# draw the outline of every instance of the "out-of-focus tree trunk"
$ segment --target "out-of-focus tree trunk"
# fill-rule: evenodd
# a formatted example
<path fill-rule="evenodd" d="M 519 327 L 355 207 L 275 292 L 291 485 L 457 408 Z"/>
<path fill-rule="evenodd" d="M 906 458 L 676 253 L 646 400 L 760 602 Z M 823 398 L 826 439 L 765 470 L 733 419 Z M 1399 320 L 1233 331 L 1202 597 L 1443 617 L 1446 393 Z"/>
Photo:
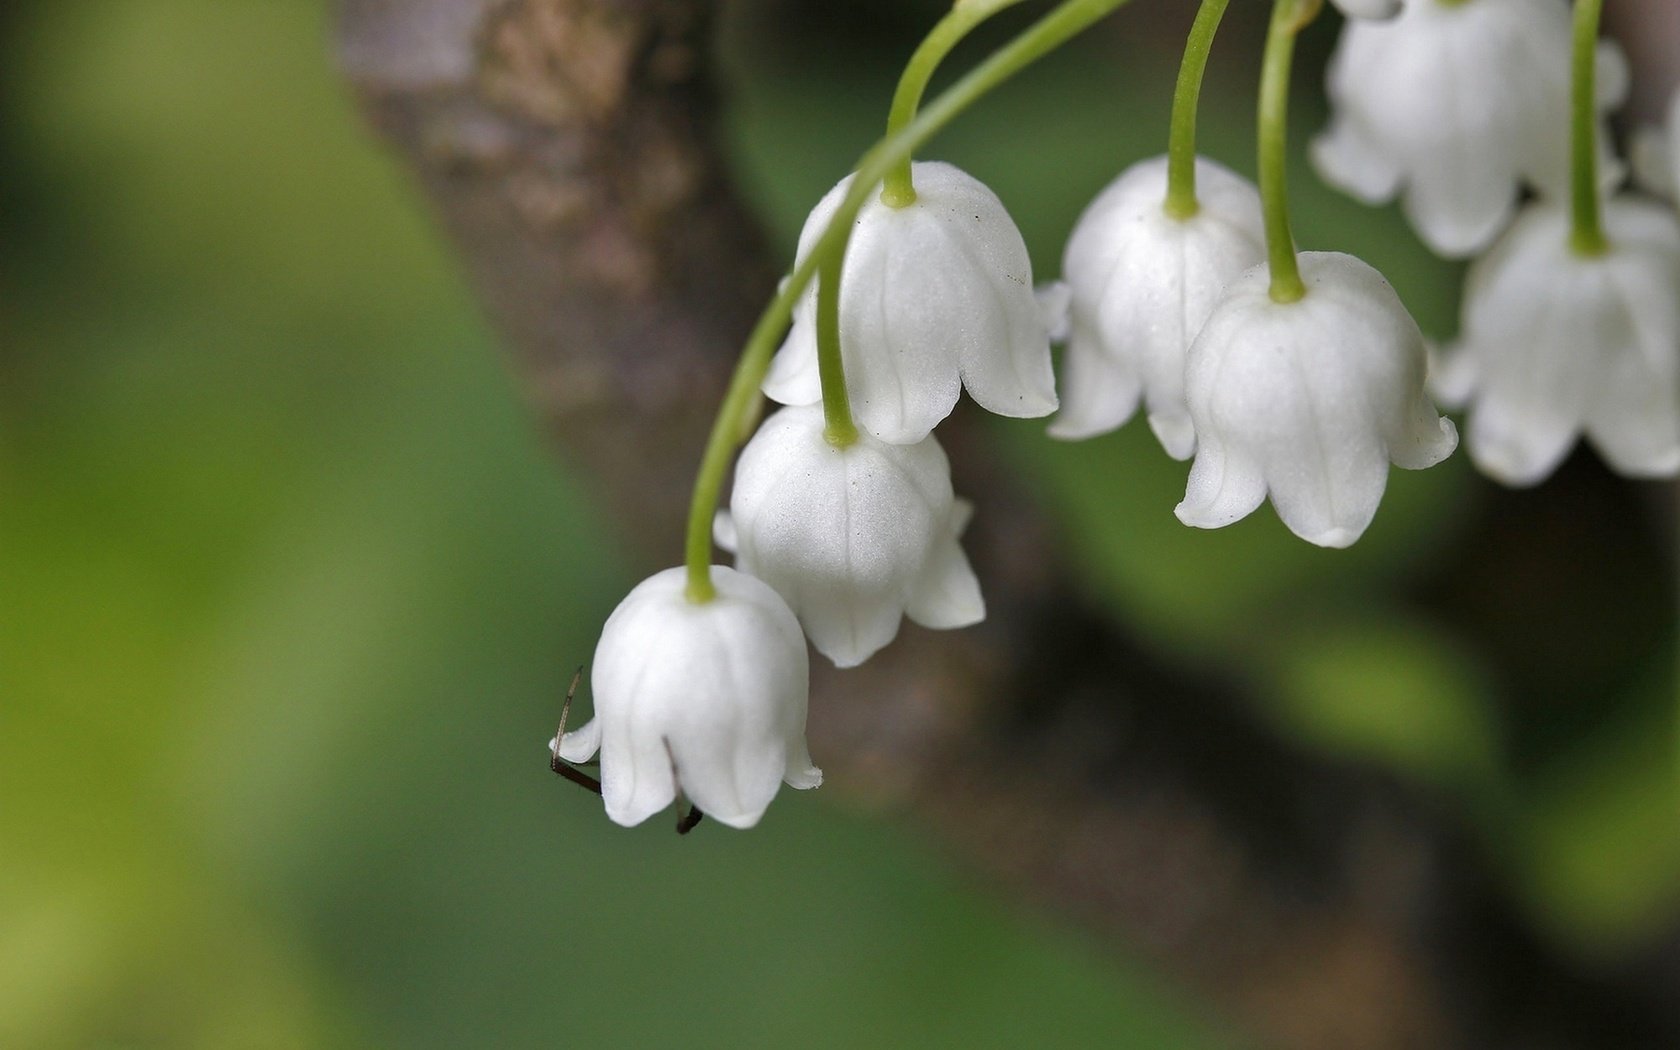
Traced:
<path fill-rule="evenodd" d="M 1268 1045 L 1317 1050 L 1471 1047 L 1651 1047 L 1680 1044 L 1673 962 L 1596 978 L 1549 954 L 1500 899 L 1475 855 L 1441 812 L 1382 777 L 1298 753 L 1259 726 L 1228 687 L 1158 663 L 1073 597 L 1047 525 L 988 462 L 980 434 L 959 415 L 940 431 L 959 473 L 957 486 L 985 508 L 968 543 L 992 611 L 982 628 L 941 634 L 913 629 L 866 667 L 841 675 L 822 664 L 814 682 L 810 744 L 837 788 L 915 810 L 982 867 L 1043 907 L 1159 964 Z M 708 31 L 713 4 L 700 0 L 339 0 L 339 57 L 373 124 L 406 162 L 445 225 L 564 456 L 587 474 L 650 569 L 677 562 L 688 485 L 732 360 L 776 279 L 754 223 L 734 195 L 713 134 Z"/>

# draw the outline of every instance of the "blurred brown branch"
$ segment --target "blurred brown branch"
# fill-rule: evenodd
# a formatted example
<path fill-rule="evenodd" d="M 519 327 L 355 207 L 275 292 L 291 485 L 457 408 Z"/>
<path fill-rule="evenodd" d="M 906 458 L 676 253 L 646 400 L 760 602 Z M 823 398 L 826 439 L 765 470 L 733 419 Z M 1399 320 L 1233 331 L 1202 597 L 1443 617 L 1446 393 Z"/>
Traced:
<path fill-rule="evenodd" d="M 1554 955 L 1518 920 L 1449 816 L 1387 778 L 1300 753 L 1262 728 L 1230 687 L 1160 663 L 1082 605 L 1057 555 L 1051 528 L 995 470 L 970 469 L 991 459 L 962 412 L 940 431 L 959 473 L 958 487 L 984 508 L 968 541 L 993 614 L 981 629 L 940 634 L 908 627 L 898 643 L 857 672 L 816 671 L 811 747 L 837 787 L 871 801 L 913 807 L 978 864 L 1029 899 L 1156 964 L 1203 993 L 1264 1045 L 1332 1050 L 1426 1047 L 1651 1047 L 1680 1044 L 1672 957 L 1601 975 Z M 755 225 L 734 194 L 713 135 L 708 29 L 714 5 L 701 0 L 340 0 L 340 59 L 373 124 L 404 158 L 440 216 L 565 456 L 590 476 L 649 569 L 676 563 L 689 481 L 732 358 L 777 277 Z"/>

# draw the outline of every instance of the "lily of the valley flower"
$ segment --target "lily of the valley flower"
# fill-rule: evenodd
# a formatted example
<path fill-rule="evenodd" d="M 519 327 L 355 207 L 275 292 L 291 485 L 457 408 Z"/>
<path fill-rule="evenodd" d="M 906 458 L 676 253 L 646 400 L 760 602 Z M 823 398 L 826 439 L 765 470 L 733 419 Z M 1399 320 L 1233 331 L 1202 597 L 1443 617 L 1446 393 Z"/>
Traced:
<path fill-rule="evenodd" d="M 1413 0 L 1390 22 L 1351 20 L 1346 24 L 1328 69 L 1327 90 L 1334 110 L 1329 128 L 1312 143 L 1311 158 L 1323 179 L 1369 204 L 1382 204 L 1403 193 L 1403 210 L 1423 240 L 1440 255 L 1468 256 L 1485 248 L 1511 220 L 1522 180 L 1557 198 L 1568 192 L 1570 17 L 1565 0 Z M 1619 49 L 1607 41 L 1599 48 L 1597 82 L 1600 114 L 1619 103 L 1627 91 L 1627 69 Z M 1602 144 L 1600 169 L 1612 185 L 1622 173 Z"/>
<path fill-rule="evenodd" d="M 1032 417 L 1050 414 L 1057 406 L 1046 327 L 1034 295 L 1028 254 L 1020 233 L 997 197 L 977 180 L 947 163 L 918 161 L 913 167 L 916 202 L 897 209 L 872 196 L 857 218 L 842 270 L 839 311 L 840 336 L 851 406 L 859 424 L 882 441 L 905 444 L 921 441 L 953 408 L 962 387 L 985 409 L 1007 416 Z M 792 327 L 764 382 L 765 394 L 787 405 L 808 405 L 819 401 L 814 288 L 796 305 Z M 804 258 L 825 229 L 851 183 L 850 175 L 826 195 L 809 216 L 800 237 L 799 258 Z"/>
<path fill-rule="evenodd" d="M 1195 434 L 1184 398 L 1185 353 L 1229 281 L 1265 257 L 1259 196 L 1251 183 L 1211 160 L 1196 158 L 1197 213 L 1187 218 L 1172 217 L 1163 206 L 1167 188 L 1167 158 L 1157 157 L 1129 167 L 1094 199 L 1072 232 L 1063 261 L 1064 277 L 1072 291 L 1070 326 L 1061 385 L 1063 405 L 1049 432 L 1065 440 L 1091 437 L 1119 427 L 1136 410 L 1140 393 L 1147 405 L 1149 424 L 1169 456 L 1186 460 L 1195 450 Z"/>
<path fill-rule="evenodd" d="M 1638 477 L 1672 476 L 1680 471 L 1680 219 L 1660 204 L 1622 197 L 1604 203 L 1603 224 L 1610 246 L 1602 255 L 1579 255 L 1569 247 L 1569 215 L 1563 207 L 1542 204 L 1529 207 L 1492 251 L 1471 267 L 1464 297 L 1460 345 L 1449 363 L 1469 388 L 1470 409 L 1467 440 L 1472 459 L 1483 472 L 1509 485 L 1533 485 L 1550 474 L 1583 432 L 1615 470 Z"/>
<path fill-rule="evenodd" d="M 786 407 L 765 421 L 739 457 L 730 516 L 719 518 L 719 542 L 736 550 L 738 568 L 764 580 L 787 600 L 818 650 L 840 667 L 856 666 L 894 639 L 904 615 L 929 628 L 957 628 L 981 621 L 985 612 L 977 580 L 957 541 L 969 515 L 969 505 L 953 498 L 948 459 L 932 436 L 912 445 L 893 445 L 861 433 L 858 441 L 842 450 L 827 442 L 820 406 Z"/>
<path fill-rule="evenodd" d="M 1425 348 L 1419 329 L 1382 275 L 1359 259 L 1340 253 L 1302 253 L 1298 261 L 1307 292 L 1299 301 L 1278 304 L 1270 296 L 1268 267 L 1255 266 L 1233 282 L 1190 348 L 1185 386 L 1199 444 L 1184 498 L 1174 512 L 1186 525 L 1220 528 L 1250 514 L 1269 494 L 1279 516 L 1296 535 L 1324 547 L 1345 547 L 1357 540 L 1372 519 L 1385 488 L 1389 463 L 1412 470 L 1431 466 L 1449 455 L 1458 442 L 1453 423 L 1437 415 L 1424 392 Z"/>
<path fill-rule="evenodd" d="M 623 826 L 635 825 L 672 804 L 679 790 L 710 818 L 739 829 L 756 825 L 783 782 L 798 789 L 819 786 L 822 772 L 812 765 L 805 742 L 809 668 L 804 640 L 795 617 L 775 591 L 761 581 L 725 566 L 710 568 L 717 597 L 699 605 L 685 597 L 685 569 L 670 568 L 640 583 L 620 604 L 606 622 L 593 661 L 594 720 L 550 745 L 566 761 L 583 762 L 600 752 L 602 791 L 608 817 Z"/>

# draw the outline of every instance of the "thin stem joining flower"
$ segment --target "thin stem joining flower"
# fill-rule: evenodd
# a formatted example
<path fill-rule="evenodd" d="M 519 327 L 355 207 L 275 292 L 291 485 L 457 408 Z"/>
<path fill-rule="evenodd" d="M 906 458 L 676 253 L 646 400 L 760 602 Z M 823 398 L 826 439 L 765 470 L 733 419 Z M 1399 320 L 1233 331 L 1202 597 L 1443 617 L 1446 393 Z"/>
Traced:
<path fill-rule="evenodd" d="M 930 31 L 912 55 L 898 82 L 890 109 L 886 132 L 890 139 L 914 120 L 927 86 L 942 61 L 971 31 L 988 18 L 1024 0 L 957 0 L 952 9 Z M 908 154 L 888 171 L 884 181 L 881 200 L 891 207 L 902 208 L 914 203 L 916 198 L 911 165 L 912 157 Z"/>
<path fill-rule="evenodd" d="M 1168 215 L 1181 220 L 1195 216 L 1200 206 L 1196 194 L 1196 131 L 1200 92 L 1213 41 L 1228 4 L 1228 0 L 1203 0 L 1189 34 L 1176 82 L 1170 126 L 1168 153 L 1167 191 L 1164 206 Z"/>
<path fill-rule="evenodd" d="M 826 440 L 837 448 L 845 448 L 857 441 L 857 428 L 852 417 L 841 348 L 839 310 L 840 288 L 845 252 L 849 239 L 844 238 L 837 241 L 819 265 L 816 304 L 816 342 Z"/>
<path fill-rule="evenodd" d="M 1059 439 L 1078 440 L 1104 433 L 1122 425 L 1144 401 L 1149 424 L 1169 456 L 1185 460 L 1195 451 L 1195 435 L 1184 398 L 1185 357 L 1189 346 L 1231 279 L 1265 259 L 1261 207 L 1252 183 L 1194 151 L 1199 86 L 1227 0 L 1204 0 L 1188 38 L 1176 86 L 1167 155 L 1133 164 L 1112 181 L 1084 211 L 1069 238 L 1062 265 L 1069 307 L 1060 387 L 1062 409 L 1048 431 Z"/>
<path fill-rule="evenodd" d="M 1270 296 L 1277 303 L 1289 303 L 1300 299 L 1306 292 L 1298 266 L 1289 222 L 1287 180 L 1287 125 L 1290 75 L 1296 36 L 1318 14 L 1323 0 L 1275 0 L 1266 40 L 1262 69 L 1258 115 L 1258 168 L 1270 274 Z"/>
<path fill-rule="evenodd" d="M 1608 247 L 1603 228 L 1596 137 L 1596 76 L 1598 30 L 1603 0 L 1575 0 L 1571 65 L 1570 135 L 1571 163 L 1571 247 L 1576 253 L 1589 256 L 1603 253 Z"/>

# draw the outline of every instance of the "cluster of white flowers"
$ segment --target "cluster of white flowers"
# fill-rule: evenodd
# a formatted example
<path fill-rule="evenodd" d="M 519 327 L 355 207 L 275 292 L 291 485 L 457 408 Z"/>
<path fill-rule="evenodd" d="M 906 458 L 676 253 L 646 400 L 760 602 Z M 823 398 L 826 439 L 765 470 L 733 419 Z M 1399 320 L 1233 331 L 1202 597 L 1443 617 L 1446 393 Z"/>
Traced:
<path fill-rule="evenodd" d="M 1633 477 L 1668 477 L 1680 472 L 1680 221 L 1669 204 L 1618 189 L 1626 175 L 1602 121 L 1629 93 L 1628 65 L 1612 41 L 1597 43 L 1593 101 L 1602 243 L 1578 244 L 1571 208 L 1571 22 L 1567 0 L 1414 0 L 1390 23 L 1349 22 L 1331 61 L 1327 87 L 1335 111 L 1329 129 L 1313 143 L 1312 158 L 1325 180 L 1372 204 L 1402 195 L 1404 212 L 1426 244 L 1444 257 L 1476 257 L 1466 279 L 1458 340 L 1446 349 L 1431 386 L 1445 404 L 1468 409 L 1467 445 L 1479 470 L 1508 486 L 1534 485 L 1549 476 L 1583 433 L 1613 469 Z M 1665 133 L 1648 131 L 1635 146 L 1636 165 L 1652 193 L 1672 193 L 1680 163 L 1680 99 L 1677 94 Z M 1517 206 L 1523 185 L 1533 198 Z"/>
<path fill-rule="evenodd" d="M 1007 416 L 1045 416 L 1057 408 L 1048 331 L 1034 289 L 1025 242 L 1001 202 L 980 182 L 948 164 L 914 164 L 916 199 L 897 208 L 873 196 L 858 216 L 840 278 L 839 327 L 849 396 L 861 431 L 853 442 L 831 442 L 821 406 L 815 286 L 796 306 L 792 326 L 764 382 L 764 393 L 787 406 L 767 417 L 738 457 L 730 509 L 715 522 L 717 543 L 736 554 L 737 569 L 712 568 L 719 595 L 699 604 L 684 598 L 683 570 L 669 569 L 638 586 L 607 622 L 594 660 L 593 683 L 599 719 L 553 742 L 560 758 L 578 762 L 601 750 L 603 792 L 611 819 L 631 825 L 668 806 L 681 790 L 700 810 L 738 828 L 755 824 L 783 781 L 797 788 L 821 783 L 802 742 L 808 691 L 801 626 L 815 648 L 840 668 L 857 666 L 895 639 L 905 615 L 931 629 L 959 628 L 979 622 L 986 612 L 978 581 L 958 542 L 972 508 L 953 493 L 949 460 L 931 431 L 951 412 L 962 388 L 984 407 Z M 827 227 L 851 183 L 848 177 L 817 205 L 799 241 L 802 261 Z"/>
<path fill-rule="evenodd" d="M 1170 456 L 1195 459 L 1177 515 L 1186 525 L 1222 527 L 1250 514 L 1270 495 L 1282 521 L 1298 536 L 1325 547 L 1351 545 L 1371 521 L 1386 485 L 1387 465 L 1426 468 L 1450 454 L 1457 442 L 1453 424 L 1437 416 L 1423 391 L 1426 360 L 1422 335 L 1393 291 L 1375 270 L 1349 255 L 1311 252 L 1299 260 L 1307 293 L 1292 303 L 1272 299 L 1259 194 L 1249 182 L 1204 157 L 1196 160 L 1199 208 L 1181 219 L 1167 209 L 1167 160 L 1144 160 L 1120 175 L 1086 210 L 1070 239 L 1062 268 L 1072 292 L 1064 379 L 1068 404 L 1050 430 L 1055 437 L 1082 438 L 1113 429 L 1132 415 L 1142 393 L 1151 427 Z"/>
<path fill-rule="evenodd" d="M 1176 514 L 1187 526 L 1223 527 L 1254 512 L 1269 496 L 1283 524 L 1320 547 L 1348 547 L 1367 529 L 1381 501 L 1390 465 L 1419 470 L 1441 461 L 1458 445 L 1426 391 L 1428 356 L 1418 324 L 1372 266 L 1344 253 L 1294 252 L 1282 203 L 1281 145 L 1264 203 L 1253 183 L 1188 148 L 1131 166 L 1086 208 L 1067 244 L 1061 282 L 1035 291 L 1025 242 L 999 199 L 973 177 L 946 163 L 914 163 L 914 194 L 889 197 L 873 190 L 858 210 L 852 176 L 817 204 L 802 231 L 796 267 L 808 272 L 832 225 L 851 224 L 844 254 L 824 274 L 831 327 L 820 333 L 817 281 L 791 307 L 792 326 L 766 373 L 761 392 L 785 406 L 767 418 L 739 455 L 729 509 L 713 522 L 717 544 L 735 554 L 736 566 L 668 570 L 644 581 L 608 619 L 594 660 L 596 719 L 555 737 L 555 760 L 584 761 L 599 752 L 608 815 L 633 825 L 685 795 L 701 811 L 737 828 L 756 823 L 782 783 L 811 788 L 821 781 L 803 742 L 807 705 L 806 639 L 839 668 L 866 661 L 897 636 L 904 616 L 928 628 L 957 628 L 981 621 L 981 587 L 958 541 L 973 509 L 953 492 L 949 461 L 933 433 L 964 391 L 988 411 L 1012 417 L 1044 417 L 1059 410 L 1050 341 L 1065 342 L 1059 411 L 1049 432 L 1060 439 L 1084 439 L 1114 430 L 1144 405 L 1148 423 L 1169 456 L 1194 460 Z M 1571 31 L 1566 0 L 1335 0 L 1349 19 L 1329 72 L 1331 126 L 1310 151 L 1323 177 L 1371 202 L 1401 198 L 1417 232 L 1434 250 L 1450 257 L 1484 252 L 1471 268 L 1458 343 L 1434 389 L 1470 405 L 1469 442 L 1476 464 L 1513 485 L 1544 478 L 1584 430 L 1616 468 L 1635 476 L 1680 472 L 1680 224 L 1669 205 L 1624 194 L 1603 201 L 1602 243 L 1583 246 L 1565 201 L 1580 159 L 1570 151 Z M 1597 106 L 1584 119 L 1596 125 L 1600 194 L 1622 180 L 1601 120 L 1626 92 L 1627 76 L 1618 51 L 1599 47 Z M 1655 190 L 1680 186 L 1680 96 L 1666 130 L 1644 137 L 1636 166 Z"/>

